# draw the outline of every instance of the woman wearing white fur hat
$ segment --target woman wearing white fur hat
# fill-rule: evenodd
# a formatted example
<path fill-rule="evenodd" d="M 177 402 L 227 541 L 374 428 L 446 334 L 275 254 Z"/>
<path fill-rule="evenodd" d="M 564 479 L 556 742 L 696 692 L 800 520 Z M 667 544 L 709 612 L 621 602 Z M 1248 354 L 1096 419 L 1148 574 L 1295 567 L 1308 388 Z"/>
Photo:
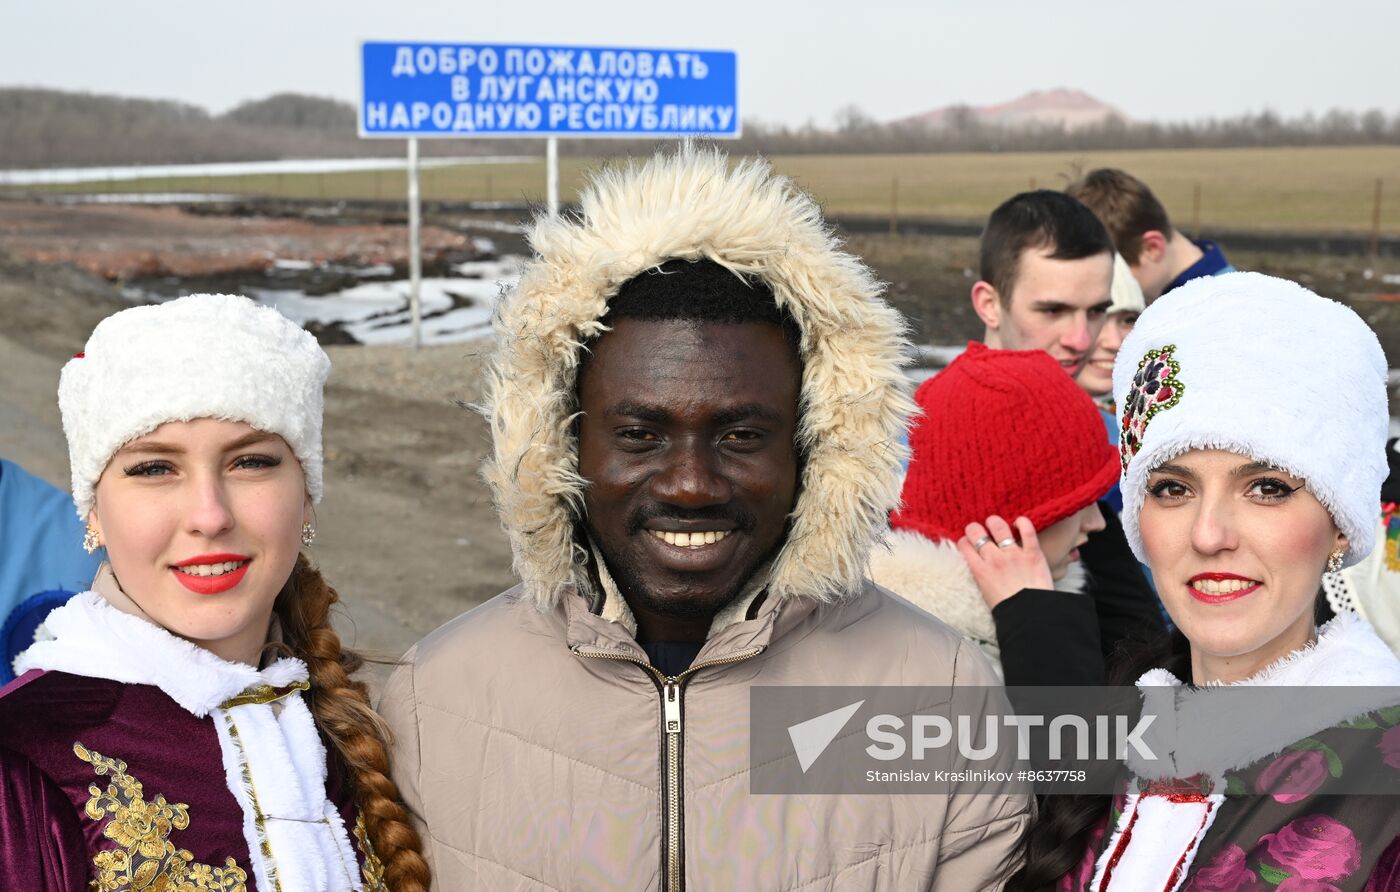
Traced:
<path fill-rule="evenodd" d="M 216 889 L 220 892 L 427 889 L 420 844 L 388 776 L 384 732 L 353 672 L 360 659 L 341 648 L 327 613 L 338 597 L 300 551 L 314 538 L 311 509 L 322 492 L 322 391 L 330 362 L 313 337 L 274 311 L 233 295 L 198 295 L 121 312 L 99 323 L 85 347 L 63 370 L 59 392 L 78 514 L 87 524 L 86 548 L 107 550 L 94 587 L 48 615 L 47 636 L 16 658 L 16 681 L 0 692 L 0 888 L 8 890 Z"/>
<path fill-rule="evenodd" d="M 1351 310 L 1289 282 L 1249 272 L 1193 281 L 1149 306 L 1124 344 L 1113 376 L 1121 427 L 1125 532 L 1137 556 L 1151 566 L 1161 597 L 1178 630 L 1134 672 L 1140 689 L 1174 688 L 1178 712 L 1205 709 L 1234 692 L 1211 691 L 1216 686 L 1355 687 L 1346 697 L 1321 691 L 1301 707 L 1235 734 L 1215 725 L 1179 737 L 1171 750 L 1172 779 L 1147 781 L 1145 768 L 1129 759 L 1132 781 L 1114 802 L 1086 797 L 1051 799 L 1030 838 L 1022 887 L 1102 892 L 1126 890 L 1400 889 L 1400 809 L 1394 796 L 1340 795 L 1344 792 L 1395 790 L 1400 774 L 1400 663 L 1362 618 L 1345 613 L 1317 628 L 1315 618 L 1322 574 L 1364 559 L 1375 543 L 1374 509 L 1387 468 L 1385 444 L 1388 423 L 1385 358 L 1373 333 Z"/>

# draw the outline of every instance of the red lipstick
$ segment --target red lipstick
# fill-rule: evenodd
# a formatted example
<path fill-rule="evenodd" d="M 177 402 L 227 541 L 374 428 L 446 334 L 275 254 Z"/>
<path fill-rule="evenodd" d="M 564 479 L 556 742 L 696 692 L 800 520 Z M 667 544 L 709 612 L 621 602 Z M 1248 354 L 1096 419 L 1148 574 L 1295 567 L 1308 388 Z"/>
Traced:
<path fill-rule="evenodd" d="M 172 565 L 172 571 L 176 579 L 189 590 L 198 594 L 210 595 L 225 592 L 237 586 L 243 580 L 252 559 L 245 555 L 229 553 L 217 553 L 195 556 Z M 200 576 L 182 571 L 180 567 L 225 563 L 230 562 L 243 562 L 238 568 L 224 574 L 211 576 Z"/>
<path fill-rule="evenodd" d="M 1220 604 L 1239 599 L 1255 592 L 1263 585 L 1259 582 L 1236 574 L 1226 573 L 1202 573 L 1194 576 L 1188 581 L 1187 588 L 1192 597 L 1203 603 L 1210 604 Z M 1209 594 L 1198 589 L 1192 584 L 1199 581 L 1212 581 L 1216 582 L 1233 581 L 1248 583 L 1246 587 L 1234 591 L 1217 594 Z"/>

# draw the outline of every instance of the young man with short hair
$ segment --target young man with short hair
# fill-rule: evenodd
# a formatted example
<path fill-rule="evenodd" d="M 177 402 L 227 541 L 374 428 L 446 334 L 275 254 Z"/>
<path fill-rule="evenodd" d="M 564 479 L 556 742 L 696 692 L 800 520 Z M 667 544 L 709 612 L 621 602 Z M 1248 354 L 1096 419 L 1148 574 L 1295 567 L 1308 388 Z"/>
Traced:
<path fill-rule="evenodd" d="M 986 326 L 984 340 L 988 347 L 1015 350 L 1041 350 L 1050 354 L 1071 378 L 1081 372 L 1090 358 L 1111 306 L 1115 250 L 1106 228 L 1088 207 L 1068 195 L 1046 189 L 1017 194 L 993 211 L 984 230 L 980 255 L 981 278 L 972 288 L 972 305 Z M 1164 631 L 1157 599 L 1130 550 L 1113 506 L 1100 501 L 1106 527 L 1091 534 L 1079 553 L 1090 580 L 1086 593 L 1093 598 L 1102 654 L 1107 660 L 1124 639 L 1148 640 Z M 1052 619 L 1043 613 L 1047 602 L 1003 605 L 1001 622 L 1010 637 L 1032 637 Z M 1057 659 L 1052 645 L 1039 657 L 1029 653 L 1028 661 Z"/>
<path fill-rule="evenodd" d="M 1067 187 L 1066 193 L 1089 207 L 1105 225 L 1119 253 L 1124 257 L 1143 291 L 1148 303 L 1192 279 L 1236 271 L 1215 242 L 1207 240 L 1195 241 L 1187 238 L 1173 226 L 1164 207 L 1144 182 L 1120 169 L 1101 168 L 1092 171 Z"/>
<path fill-rule="evenodd" d="M 980 278 L 971 289 L 973 308 L 985 325 L 984 342 L 993 349 L 1044 350 L 1072 377 L 1082 369 L 1102 327 L 1110 301 L 1114 249 L 1105 228 L 1085 206 L 1063 194 L 1046 189 L 1018 194 L 1002 204 L 990 216 L 981 241 Z"/>

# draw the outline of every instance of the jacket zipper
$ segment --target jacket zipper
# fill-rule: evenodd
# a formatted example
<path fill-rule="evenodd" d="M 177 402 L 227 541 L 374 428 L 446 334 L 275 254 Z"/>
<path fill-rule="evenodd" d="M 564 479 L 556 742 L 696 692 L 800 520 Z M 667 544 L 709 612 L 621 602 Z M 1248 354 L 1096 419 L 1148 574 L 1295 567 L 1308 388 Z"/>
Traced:
<path fill-rule="evenodd" d="M 661 755 L 665 765 L 665 778 L 663 828 L 664 863 L 665 867 L 664 892 L 684 892 L 683 859 L 683 804 L 681 766 L 684 740 L 683 735 L 682 704 L 684 686 L 691 676 L 701 669 L 734 663 L 749 659 L 763 652 L 764 647 L 759 646 L 732 656 L 694 665 L 676 676 L 666 676 L 649 663 L 641 659 L 596 648 L 578 646 L 572 650 L 577 656 L 635 663 L 650 673 L 661 697 L 663 742 Z"/>

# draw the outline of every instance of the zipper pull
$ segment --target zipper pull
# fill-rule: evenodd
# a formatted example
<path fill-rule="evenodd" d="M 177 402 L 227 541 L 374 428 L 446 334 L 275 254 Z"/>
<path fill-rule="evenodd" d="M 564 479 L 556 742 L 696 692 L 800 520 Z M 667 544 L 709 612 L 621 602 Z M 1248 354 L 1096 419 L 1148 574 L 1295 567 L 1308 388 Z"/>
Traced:
<path fill-rule="evenodd" d="M 681 718 L 680 691 L 680 684 L 669 680 L 664 686 L 664 712 L 665 730 L 667 734 L 680 734 L 682 730 Z"/>

